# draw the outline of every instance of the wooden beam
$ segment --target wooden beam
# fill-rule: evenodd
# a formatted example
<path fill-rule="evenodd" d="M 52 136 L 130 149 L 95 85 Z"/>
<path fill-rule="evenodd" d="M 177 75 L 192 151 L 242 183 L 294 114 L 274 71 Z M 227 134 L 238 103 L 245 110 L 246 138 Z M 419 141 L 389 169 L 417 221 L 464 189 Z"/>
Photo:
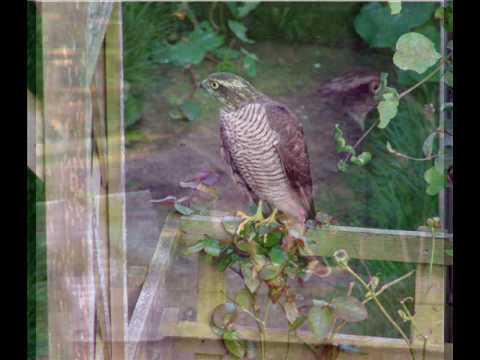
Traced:
<path fill-rule="evenodd" d="M 125 156 L 123 106 L 123 67 L 122 26 L 121 3 L 115 3 L 111 12 L 110 20 L 105 35 L 105 67 L 106 89 L 106 124 L 107 142 L 106 161 L 102 162 L 107 167 L 108 201 L 108 216 L 107 220 L 109 236 L 110 294 L 110 311 L 112 335 L 112 358 L 116 360 L 126 359 L 126 349 L 128 318 L 128 301 L 126 251 L 125 186 Z"/>
<path fill-rule="evenodd" d="M 91 169 L 91 156 L 92 152 L 91 131 L 90 93 L 84 78 L 88 4 L 60 3 L 41 3 L 43 59 L 44 109 L 44 144 L 46 153 L 54 154 L 60 161 L 52 161 L 49 157 L 45 158 L 45 175 L 47 242 L 48 296 L 49 359 L 94 359 L 95 330 L 94 326 L 95 310 L 95 290 L 93 268 L 93 220 Z M 82 88 L 82 92 L 71 91 L 72 88 Z"/>
<path fill-rule="evenodd" d="M 157 329 L 161 319 L 162 314 L 162 310 L 160 306 L 155 309 L 156 304 L 160 305 L 165 291 L 164 287 L 165 285 L 166 275 L 179 234 L 178 221 L 178 217 L 173 214 L 167 217 L 163 228 L 144 283 L 128 326 L 128 344 L 127 351 L 129 360 L 135 359 L 138 351 L 142 342 L 156 341 L 161 340 L 161 336 L 152 337 L 150 328 Z M 156 335 L 159 332 L 155 331 Z"/>
<path fill-rule="evenodd" d="M 350 257 L 358 259 L 392 261 L 429 264 L 432 259 L 432 235 L 428 232 L 392 230 L 338 226 L 332 226 L 328 228 L 311 230 L 306 234 L 314 243 L 311 248 L 317 256 L 332 256 L 337 249 L 345 249 Z M 216 239 L 226 239 L 231 236 L 223 229 L 222 220 L 226 220 L 239 223 L 239 218 L 228 216 L 203 216 L 195 215 L 190 217 L 185 216 L 181 218 L 182 240 L 185 244 L 192 244 L 202 239 L 205 234 Z M 435 250 L 433 256 L 433 264 L 440 265 L 450 261 L 445 255 L 445 250 L 451 248 L 451 235 L 445 234 L 436 234 Z"/>
<path fill-rule="evenodd" d="M 399 352 L 409 356 L 404 359 L 410 359 L 408 351 L 408 347 L 403 339 L 397 339 L 377 337 L 337 334 L 333 339 L 334 344 L 352 345 L 361 349 L 368 353 L 371 351 L 383 351 L 392 353 Z M 214 334 L 208 324 L 189 321 L 182 321 L 180 322 L 164 322 L 160 324 L 160 331 L 163 335 L 180 339 L 198 339 L 199 341 L 220 340 L 218 336 Z M 282 344 L 286 344 L 288 340 L 287 333 L 284 329 L 271 328 L 266 331 L 266 342 L 273 347 Z M 291 344 L 302 344 L 305 342 L 313 345 L 320 344 L 310 331 L 298 331 L 298 337 L 292 335 L 289 340 Z M 259 337 L 257 328 L 237 325 L 235 327 L 242 339 L 253 341 L 258 341 Z M 444 344 L 431 344 L 427 346 L 428 359 L 433 358 L 442 358 L 444 351 Z M 422 344 L 414 344 L 413 349 L 420 356 L 423 349 Z"/>

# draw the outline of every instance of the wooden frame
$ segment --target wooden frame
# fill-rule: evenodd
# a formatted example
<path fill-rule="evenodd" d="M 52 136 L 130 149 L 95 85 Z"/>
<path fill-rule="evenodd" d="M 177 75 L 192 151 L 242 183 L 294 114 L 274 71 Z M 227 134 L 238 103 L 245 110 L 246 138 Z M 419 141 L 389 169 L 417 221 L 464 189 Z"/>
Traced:
<path fill-rule="evenodd" d="M 162 286 L 164 282 L 166 259 L 173 258 L 172 251 L 167 255 L 164 251 L 172 250 L 175 243 L 182 247 L 190 245 L 201 239 L 205 234 L 216 239 L 225 239 L 229 237 L 222 225 L 223 220 L 235 221 L 237 219 L 226 216 L 201 216 L 181 217 L 171 214 L 160 236 L 158 247 L 139 297 L 139 301 L 129 326 L 134 332 L 140 326 L 150 330 L 131 340 L 131 359 L 149 359 L 147 344 L 151 342 L 159 342 L 166 337 L 172 340 L 171 348 L 164 359 L 175 359 L 175 349 L 188 349 L 196 354 L 196 359 L 220 359 L 226 354 L 219 339 L 212 331 L 209 325 L 210 314 L 217 305 L 225 302 L 225 282 L 224 275 L 209 264 L 201 257 L 199 265 L 198 305 L 197 321 L 179 321 L 175 318 L 168 320 L 168 314 L 175 310 L 167 307 L 160 311 Z M 319 243 L 314 249 L 317 256 L 331 256 L 336 249 L 345 249 L 354 258 L 370 260 L 375 259 L 416 263 L 415 312 L 417 328 L 423 334 L 430 334 L 426 350 L 428 359 L 443 359 L 445 350 L 443 341 L 444 323 L 444 285 L 445 277 L 444 266 L 452 260 L 445 257 L 445 249 L 451 248 L 451 235 L 436 234 L 434 257 L 431 277 L 429 271 L 429 261 L 432 249 L 432 234 L 427 232 L 403 231 L 395 231 L 337 226 L 313 231 L 311 238 Z M 334 339 L 335 343 L 356 345 L 369 353 L 369 359 L 411 359 L 408 347 L 403 340 L 378 337 L 358 336 L 338 334 Z M 271 359 L 278 358 L 286 348 L 287 336 L 285 331 L 269 329 L 267 333 L 267 341 L 275 344 Z M 258 341 L 257 328 L 237 326 L 241 337 L 245 339 Z M 413 347 L 419 359 L 423 350 L 423 340 L 412 330 Z M 309 356 L 297 339 L 290 339 L 295 357 Z M 310 332 L 302 331 L 301 338 L 315 345 L 315 340 Z M 353 359 L 354 355 L 345 354 L 340 359 Z M 158 300 L 146 302 L 146 298 Z"/>
<path fill-rule="evenodd" d="M 36 3 L 41 10 L 44 85 L 43 122 L 34 130 L 42 134 L 41 143 L 35 146 L 41 150 L 46 194 L 46 224 L 47 248 L 49 359 L 125 359 L 127 331 L 127 299 L 124 160 L 123 84 L 121 4 L 112 2 L 90 3 L 61 3 Z"/>

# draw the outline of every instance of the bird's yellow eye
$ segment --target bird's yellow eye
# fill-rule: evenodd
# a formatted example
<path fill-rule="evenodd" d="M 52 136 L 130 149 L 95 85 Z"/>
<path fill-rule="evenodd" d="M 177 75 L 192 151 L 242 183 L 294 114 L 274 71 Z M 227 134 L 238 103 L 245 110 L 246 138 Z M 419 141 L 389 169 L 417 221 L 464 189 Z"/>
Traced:
<path fill-rule="evenodd" d="M 217 90 L 219 87 L 219 83 L 215 81 L 211 81 L 210 85 L 212 89 Z"/>

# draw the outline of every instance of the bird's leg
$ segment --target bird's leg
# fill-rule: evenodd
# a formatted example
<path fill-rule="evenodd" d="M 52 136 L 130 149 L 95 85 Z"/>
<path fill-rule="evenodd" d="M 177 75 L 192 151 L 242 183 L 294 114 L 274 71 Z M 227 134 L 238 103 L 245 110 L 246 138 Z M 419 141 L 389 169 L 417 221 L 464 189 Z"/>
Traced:
<path fill-rule="evenodd" d="M 276 208 L 274 208 L 271 214 L 267 218 L 260 222 L 263 224 L 267 224 L 268 225 L 277 222 L 276 219 L 278 211 L 278 209 Z"/>
<path fill-rule="evenodd" d="M 255 215 L 251 216 L 249 216 L 243 212 L 239 211 L 238 210 L 237 215 L 244 219 L 243 220 L 240 224 L 237 230 L 237 234 L 241 234 L 240 233 L 248 223 L 253 222 L 262 221 L 264 220 L 263 213 L 263 201 L 259 200 L 258 206 Z"/>

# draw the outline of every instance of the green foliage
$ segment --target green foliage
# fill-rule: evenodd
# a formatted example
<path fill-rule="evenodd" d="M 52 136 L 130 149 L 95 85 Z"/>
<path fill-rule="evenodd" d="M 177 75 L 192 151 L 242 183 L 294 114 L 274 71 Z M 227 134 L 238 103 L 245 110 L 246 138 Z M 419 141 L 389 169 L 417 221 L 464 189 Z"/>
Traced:
<path fill-rule="evenodd" d="M 403 70 L 413 70 L 420 74 L 424 73 L 428 69 L 432 66 L 437 63 L 441 56 L 435 49 L 433 42 L 423 35 L 415 32 L 410 32 L 401 36 L 396 43 L 396 50 L 392 60 L 396 66 Z"/>
<path fill-rule="evenodd" d="M 330 45 L 347 42 L 355 42 L 357 38 L 351 19 L 358 11 L 360 4 L 352 2 L 348 3 L 314 2 L 290 2 L 286 3 L 276 2 L 264 2 L 252 13 L 250 31 L 253 40 L 267 40 L 294 43 L 319 43 Z"/>
<path fill-rule="evenodd" d="M 389 48 L 393 47 L 400 36 L 414 28 L 422 25 L 430 19 L 435 10 L 438 5 L 431 3 L 403 3 L 402 10 L 398 15 L 392 15 L 388 6 L 379 2 L 375 2 L 363 6 L 359 14 L 355 19 L 355 28 L 358 34 L 372 47 L 385 48 Z"/>
<path fill-rule="evenodd" d="M 47 313 L 47 273 L 46 250 L 46 239 L 45 234 L 40 231 L 44 228 L 45 216 L 45 211 L 43 206 L 39 206 L 44 202 L 44 191 L 43 184 L 30 169 L 27 169 L 27 353 L 28 359 L 35 359 L 41 356 L 46 356 L 48 352 Z"/>
<path fill-rule="evenodd" d="M 402 5 L 401 0 L 389 0 L 389 5 L 391 13 L 391 15 L 396 15 L 400 14 L 402 7 Z"/>
<path fill-rule="evenodd" d="M 160 76 L 154 76 L 159 64 L 166 62 L 162 55 L 162 43 L 175 31 L 173 20 L 171 3 L 155 3 L 147 2 L 141 3 L 127 2 L 123 4 L 123 20 L 124 78 L 126 83 L 125 100 L 125 126 L 129 127 L 141 118 L 144 108 L 144 103 L 147 95 L 154 89 L 162 85 Z"/>
<path fill-rule="evenodd" d="M 393 229 L 416 230 L 426 218 L 433 216 L 437 213 L 437 198 L 426 194 L 427 185 L 424 179 L 424 173 L 433 163 L 426 161 L 422 162 L 399 159 L 385 151 L 385 144 L 389 141 L 395 149 L 403 153 L 414 154 L 422 154 L 424 141 L 433 130 L 433 125 L 426 118 L 421 105 L 415 100 L 406 98 L 399 104 L 397 117 L 385 129 L 373 131 L 362 147 L 372 153 L 373 160 L 368 167 L 353 167 L 344 180 L 350 189 L 354 189 L 355 198 L 347 214 L 337 214 L 328 208 L 326 211 L 334 215 L 343 223 L 355 226 L 362 226 Z"/>
<path fill-rule="evenodd" d="M 370 152 L 363 152 L 357 156 L 354 147 L 348 144 L 345 139 L 342 131 L 338 124 L 336 124 L 334 137 L 336 144 L 336 149 L 338 153 L 348 153 L 348 160 L 343 159 L 338 162 L 337 166 L 338 170 L 342 172 L 346 172 L 348 168 L 348 161 L 354 165 L 363 166 L 367 164 L 371 160 L 372 156 Z"/>

